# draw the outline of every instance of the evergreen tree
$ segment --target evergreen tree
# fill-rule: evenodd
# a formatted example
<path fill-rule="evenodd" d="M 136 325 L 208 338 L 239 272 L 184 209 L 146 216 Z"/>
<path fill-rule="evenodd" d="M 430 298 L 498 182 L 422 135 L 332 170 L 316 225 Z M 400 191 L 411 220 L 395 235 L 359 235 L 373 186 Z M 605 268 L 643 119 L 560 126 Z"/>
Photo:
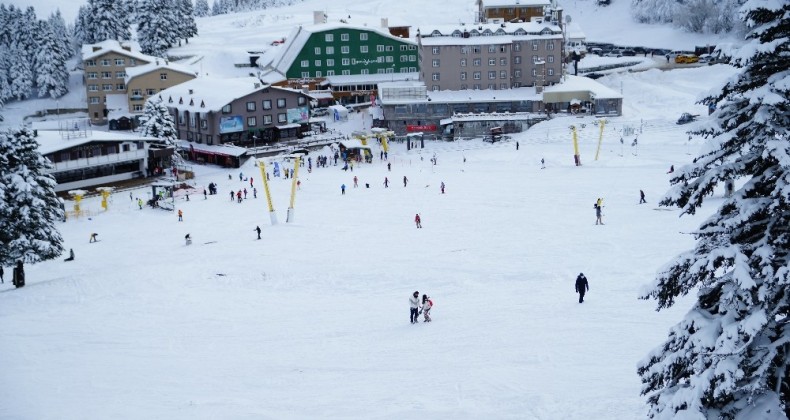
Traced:
<path fill-rule="evenodd" d="M 31 95 L 34 82 L 33 76 L 32 65 L 27 56 L 18 44 L 14 42 L 9 50 L 9 57 L 10 61 L 9 70 L 10 88 L 12 96 L 19 100 L 29 98 Z"/>
<path fill-rule="evenodd" d="M 55 193 L 56 182 L 46 171 L 51 168 L 50 162 L 38 152 L 38 144 L 33 135 L 32 131 L 26 128 L 0 133 L 0 264 L 4 266 L 14 265 L 24 274 L 24 263 L 34 263 L 55 258 L 63 252 L 63 239 L 54 225 L 63 218 L 63 211 L 59 200 Z"/>
<path fill-rule="evenodd" d="M 678 297 L 697 290 L 697 301 L 682 321 L 670 330 L 668 339 L 639 363 L 638 370 L 643 383 L 642 394 L 648 396 L 650 418 L 673 419 L 786 419 L 790 410 L 790 333 L 788 322 L 790 311 L 790 142 L 788 136 L 790 119 L 790 2 L 750 1 L 741 6 L 741 18 L 748 28 L 747 43 L 733 57 L 733 64 L 742 69 L 739 75 L 727 81 L 719 92 L 703 100 L 705 104 L 719 105 L 710 122 L 696 133 L 709 137 L 712 144 L 692 163 L 682 168 L 671 180 L 673 187 L 660 204 L 680 206 L 683 214 L 694 214 L 718 184 L 744 177 L 746 183 L 723 203 L 714 215 L 705 220 L 695 234 L 698 241 L 695 249 L 682 254 L 659 273 L 651 289 L 641 297 L 657 299 L 659 310 L 672 306 Z"/>
<path fill-rule="evenodd" d="M 64 95 L 68 90 L 68 86 L 69 74 L 66 65 L 66 55 L 68 50 L 64 51 L 62 43 L 57 40 L 51 27 L 47 22 L 41 21 L 39 45 L 35 57 L 35 65 L 38 70 L 36 81 L 38 88 L 38 95 L 42 97 L 48 94 L 51 98 L 57 98 Z"/>
<path fill-rule="evenodd" d="M 130 25 L 129 7 L 126 0 L 89 0 L 90 25 L 86 29 L 90 43 L 94 43 L 101 42 L 105 40 L 128 40 L 131 38 Z"/>
<path fill-rule="evenodd" d="M 0 107 L 8 100 L 13 98 L 13 94 L 11 90 L 9 70 L 10 70 L 10 54 L 8 48 L 1 44 L 0 45 Z"/>
<path fill-rule="evenodd" d="M 194 11 L 195 11 L 195 16 L 198 17 L 205 17 L 210 15 L 209 5 L 207 0 L 196 0 Z"/>
<path fill-rule="evenodd" d="M 56 10 L 56 12 L 50 15 L 48 21 L 54 37 L 58 45 L 58 49 L 64 60 L 70 59 L 73 55 L 71 47 L 72 41 L 73 43 L 72 37 L 67 28 L 64 20 L 59 10 Z"/>
<path fill-rule="evenodd" d="M 166 143 L 171 144 L 178 139 L 176 127 L 173 118 L 161 97 L 155 97 L 146 101 L 143 111 L 143 115 L 140 118 L 141 137 L 152 137 L 160 139 Z"/>
<path fill-rule="evenodd" d="M 191 0 L 174 0 L 176 3 L 175 13 L 176 17 L 179 45 L 180 47 L 180 39 L 184 39 L 188 43 L 189 38 L 196 36 L 198 33 L 196 24 L 194 19 L 195 15 Z"/>
<path fill-rule="evenodd" d="M 177 28 L 171 23 L 175 21 L 173 10 L 174 10 L 174 0 L 168 0 L 164 2 L 161 0 L 143 0 L 139 3 L 138 12 L 138 24 L 137 33 L 141 51 L 145 54 L 161 57 L 165 57 L 167 49 L 174 45 L 178 37 Z"/>
<path fill-rule="evenodd" d="M 211 11 L 211 15 L 215 16 L 218 15 L 223 14 L 223 12 L 221 8 L 220 0 L 213 0 L 212 5 Z"/>
<path fill-rule="evenodd" d="M 92 36 L 90 29 L 92 25 L 91 18 L 91 9 L 89 5 L 83 5 L 79 7 L 78 15 L 75 20 L 73 33 L 75 38 L 76 50 L 78 51 L 82 44 L 93 44 L 95 41 Z"/>

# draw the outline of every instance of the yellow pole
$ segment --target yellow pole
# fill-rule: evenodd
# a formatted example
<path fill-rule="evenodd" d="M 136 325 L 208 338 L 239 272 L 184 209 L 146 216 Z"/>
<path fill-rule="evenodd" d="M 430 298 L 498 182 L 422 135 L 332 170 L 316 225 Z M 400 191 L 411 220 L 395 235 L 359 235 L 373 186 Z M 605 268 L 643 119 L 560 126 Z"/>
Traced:
<path fill-rule="evenodd" d="M 577 135 L 577 131 L 575 126 L 571 126 L 572 134 L 574 149 L 574 157 L 576 167 L 581 165 L 580 159 L 580 155 L 578 145 Z"/>
<path fill-rule="evenodd" d="M 598 146 L 596 152 L 595 160 L 597 161 L 599 156 L 600 148 L 601 148 L 604 129 L 605 125 L 605 120 L 600 118 L 599 122 L 600 130 Z"/>
<path fill-rule="evenodd" d="M 74 194 L 73 193 L 75 202 L 74 207 L 75 216 L 78 217 L 80 216 L 80 212 L 81 212 L 80 206 L 82 198 L 82 194 L 80 193 L 76 193 L 78 194 Z"/>
<path fill-rule="evenodd" d="M 270 214 L 271 224 L 273 225 L 277 224 L 276 214 L 273 205 L 270 193 L 266 170 L 265 168 L 265 164 L 263 160 L 258 160 L 258 166 L 261 173 L 262 180 L 269 210 Z"/>
<path fill-rule="evenodd" d="M 381 141 L 384 153 L 388 153 L 388 138 L 386 135 L 382 137 L 382 141 Z"/>
<path fill-rule="evenodd" d="M 107 200 L 110 194 L 110 191 L 106 189 L 101 189 L 100 192 L 102 196 L 102 200 L 101 204 L 102 208 L 106 211 L 108 208 L 108 202 Z"/>
<path fill-rule="evenodd" d="M 293 176 L 292 177 L 292 185 L 291 190 L 290 205 L 288 209 L 287 216 L 287 223 L 294 221 L 294 208 L 296 189 L 297 185 L 298 173 L 301 158 L 298 155 L 295 159 Z"/>

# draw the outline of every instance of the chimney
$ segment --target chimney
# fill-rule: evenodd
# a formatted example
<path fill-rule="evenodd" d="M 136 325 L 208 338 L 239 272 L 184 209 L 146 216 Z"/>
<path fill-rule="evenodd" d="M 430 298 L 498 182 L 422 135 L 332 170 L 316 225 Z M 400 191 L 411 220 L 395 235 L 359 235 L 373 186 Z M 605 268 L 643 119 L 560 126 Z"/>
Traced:
<path fill-rule="evenodd" d="M 189 95 L 192 95 L 193 93 L 193 89 L 189 89 L 188 91 Z"/>
<path fill-rule="evenodd" d="M 388 22 L 388 18 L 381 18 L 381 27 L 386 29 L 387 28 L 389 27 Z"/>
<path fill-rule="evenodd" d="M 327 18 L 326 14 L 322 11 L 315 11 L 313 12 L 314 20 L 314 24 L 321 24 L 326 23 L 326 18 Z"/>

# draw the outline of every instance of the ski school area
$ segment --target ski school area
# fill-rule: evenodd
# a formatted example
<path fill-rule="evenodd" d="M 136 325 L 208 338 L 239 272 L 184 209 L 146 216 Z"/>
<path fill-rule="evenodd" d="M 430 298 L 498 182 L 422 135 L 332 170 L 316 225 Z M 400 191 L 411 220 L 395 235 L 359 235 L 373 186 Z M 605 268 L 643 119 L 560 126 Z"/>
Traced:
<path fill-rule="evenodd" d="M 385 160 L 379 142 L 369 141 L 371 159 L 344 167 L 328 149 L 310 150 L 302 167 L 284 156 L 247 160 L 237 169 L 195 164 L 189 199 L 178 189 L 170 211 L 138 204 L 156 194 L 150 185 L 108 194 L 104 208 L 101 196 L 84 196 L 79 204 L 84 213 L 59 225 L 66 250 L 74 250 L 73 261 L 54 260 L 26 266 L 27 286 L 16 290 L 8 281 L 0 286 L 0 358 L 7 361 L 0 375 L 0 418 L 399 418 L 429 415 L 439 418 L 628 419 L 645 417 L 636 363 L 661 341 L 691 304 L 691 298 L 658 313 L 653 302 L 637 299 L 660 267 L 694 244 L 693 232 L 724 193 L 719 190 L 698 215 L 679 217 L 679 210 L 653 211 L 669 186 L 668 168 L 690 162 L 704 140 L 687 136 L 668 100 L 638 101 L 642 110 L 601 124 L 590 117 L 552 118 L 506 140 L 425 141 L 423 147 L 391 142 Z M 430 322 L 409 323 L 413 292 L 431 297 Z M 364 129 L 359 113 L 338 129 L 346 133 Z M 581 304 L 574 283 L 583 272 L 589 288 Z M 627 89 L 644 90 L 638 75 L 628 75 Z M 597 225 L 594 204 L 601 197 L 602 225 Z M 328 158 L 326 166 L 315 165 L 320 156 Z M 217 193 L 202 195 L 211 183 Z M 73 212 L 75 202 L 67 199 L 65 207 Z M 698 73 L 688 74 L 688 80 L 701 80 Z M 639 204 L 642 189 L 648 203 Z"/>

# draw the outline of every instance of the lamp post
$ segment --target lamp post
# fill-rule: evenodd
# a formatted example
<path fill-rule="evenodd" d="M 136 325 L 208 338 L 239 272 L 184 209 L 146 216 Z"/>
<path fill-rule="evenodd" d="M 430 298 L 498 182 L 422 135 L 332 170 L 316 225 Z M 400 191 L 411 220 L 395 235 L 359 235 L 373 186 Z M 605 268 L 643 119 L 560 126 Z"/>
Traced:
<path fill-rule="evenodd" d="M 257 139 L 258 139 L 256 135 L 254 135 L 252 136 L 254 143 L 253 150 L 255 151 L 253 152 L 256 157 L 257 155 Z"/>

